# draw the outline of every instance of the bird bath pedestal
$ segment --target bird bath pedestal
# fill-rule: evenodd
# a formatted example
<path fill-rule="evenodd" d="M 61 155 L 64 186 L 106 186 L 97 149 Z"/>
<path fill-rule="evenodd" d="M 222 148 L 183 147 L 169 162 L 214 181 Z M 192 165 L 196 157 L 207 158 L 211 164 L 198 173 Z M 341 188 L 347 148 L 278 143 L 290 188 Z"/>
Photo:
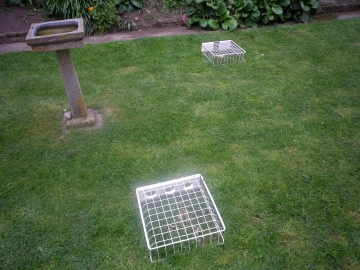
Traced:
<path fill-rule="evenodd" d="M 67 127 L 87 127 L 94 126 L 96 121 L 96 111 L 92 109 L 87 109 L 83 97 L 77 75 L 70 52 L 70 48 L 80 47 L 84 46 L 83 39 L 85 35 L 83 19 L 78 17 L 77 19 L 73 19 L 40 23 L 36 23 L 31 25 L 26 38 L 25 41 L 27 45 L 31 46 L 34 52 L 39 52 L 56 51 L 58 61 L 61 71 L 65 87 L 71 110 L 71 117 L 66 119 L 65 119 Z"/>

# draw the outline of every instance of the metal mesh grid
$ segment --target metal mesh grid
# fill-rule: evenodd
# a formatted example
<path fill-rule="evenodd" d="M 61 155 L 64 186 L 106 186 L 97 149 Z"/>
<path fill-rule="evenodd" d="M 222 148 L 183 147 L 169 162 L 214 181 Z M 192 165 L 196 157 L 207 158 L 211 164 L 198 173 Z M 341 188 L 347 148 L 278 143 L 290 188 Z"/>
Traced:
<path fill-rule="evenodd" d="M 244 59 L 246 51 L 243 49 L 232 40 L 226 40 L 224 41 L 218 41 L 212 42 L 202 43 L 201 51 L 215 66 L 222 65 L 232 62 L 244 62 Z"/>
<path fill-rule="evenodd" d="M 189 250 L 208 243 L 224 243 L 222 233 L 225 229 L 224 224 L 208 189 L 201 174 L 191 176 L 177 179 L 136 189 L 137 197 L 145 235 L 151 261 L 164 259 L 171 252 Z"/>

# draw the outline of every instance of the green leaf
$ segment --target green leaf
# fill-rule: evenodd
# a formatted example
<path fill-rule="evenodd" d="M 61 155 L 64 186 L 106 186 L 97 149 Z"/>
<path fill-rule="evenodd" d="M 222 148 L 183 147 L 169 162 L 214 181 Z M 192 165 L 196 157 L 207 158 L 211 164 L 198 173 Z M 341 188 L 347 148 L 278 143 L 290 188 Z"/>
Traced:
<path fill-rule="evenodd" d="M 305 2 L 301 1 L 300 2 L 301 6 L 304 11 L 310 11 L 310 7 L 303 3 Z"/>
<path fill-rule="evenodd" d="M 197 10 L 196 7 L 192 6 L 188 6 L 186 11 L 186 15 L 189 16 L 193 15 Z"/>
<path fill-rule="evenodd" d="M 245 28 L 246 26 L 245 22 L 242 20 L 241 21 L 240 19 L 239 24 L 241 28 Z"/>
<path fill-rule="evenodd" d="M 291 4 L 290 0 L 282 0 L 278 2 L 280 3 L 279 4 L 282 6 L 289 6 Z"/>
<path fill-rule="evenodd" d="M 138 8 L 142 8 L 143 5 L 141 1 L 137 0 L 131 0 L 129 1 L 133 4 L 132 5 Z"/>
<path fill-rule="evenodd" d="M 261 2 L 260 1 L 259 6 L 261 9 L 266 9 L 267 7 L 266 8 L 267 4 Z"/>
<path fill-rule="evenodd" d="M 264 5 L 264 9 L 269 10 L 270 8 L 270 7 L 267 3 Z"/>
<path fill-rule="evenodd" d="M 203 18 L 199 20 L 199 26 L 203 28 L 206 28 L 208 24 L 208 23 L 207 19 Z"/>
<path fill-rule="evenodd" d="M 200 17 L 199 19 L 198 15 L 194 15 L 192 18 L 193 21 L 195 22 L 199 22 L 200 21 Z"/>
<path fill-rule="evenodd" d="M 118 7 L 118 12 L 119 14 L 123 14 L 126 10 L 126 6 L 124 4 L 120 4 L 119 9 Z"/>
<path fill-rule="evenodd" d="M 256 10 L 252 12 L 251 15 L 252 17 L 256 18 L 260 16 L 260 11 L 258 10 Z"/>
<path fill-rule="evenodd" d="M 188 18 L 186 21 L 186 26 L 190 27 L 193 23 L 194 25 L 194 20 L 192 18 Z"/>
<path fill-rule="evenodd" d="M 300 17 L 301 21 L 305 23 L 309 22 L 310 18 L 310 12 L 305 11 L 305 12 L 302 13 Z"/>
<path fill-rule="evenodd" d="M 224 2 L 220 1 L 219 1 L 217 5 L 217 9 L 216 14 L 220 17 L 221 17 L 225 14 L 227 10 L 226 5 Z"/>
<path fill-rule="evenodd" d="M 216 30 L 219 28 L 219 25 L 218 21 L 212 18 L 211 17 L 208 21 L 208 24 L 211 29 Z"/>
<path fill-rule="evenodd" d="M 227 20 L 222 23 L 222 28 L 225 30 L 227 30 L 231 31 L 235 30 L 238 24 L 235 18 L 231 17 L 230 16 Z"/>
<path fill-rule="evenodd" d="M 134 11 L 134 6 L 130 3 L 129 3 L 126 8 L 126 11 L 130 12 Z"/>
<path fill-rule="evenodd" d="M 315 2 L 311 4 L 311 8 L 316 9 L 318 9 L 320 5 L 319 1 L 315 1 Z"/>
<path fill-rule="evenodd" d="M 229 10 L 225 10 L 227 11 L 221 16 L 220 17 L 221 20 L 224 21 L 230 17 L 230 11 Z"/>
<path fill-rule="evenodd" d="M 210 2 L 206 2 L 206 4 L 209 8 L 210 7 L 215 10 L 217 9 L 217 6 Z"/>
<path fill-rule="evenodd" d="M 251 11 L 253 9 L 254 5 L 252 1 L 249 1 L 245 2 L 245 4 L 243 10 L 247 12 Z"/>
<path fill-rule="evenodd" d="M 245 19 L 245 23 L 247 27 L 252 26 L 253 25 L 253 21 L 251 17 L 249 17 Z"/>
<path fill-rule="evenodd" d="M 274 4 L 271 8 L 274 13 L 278 15 L 279 15 L 283 14 L 283 10 L 281 6 L 277 4 Z"/>
<path fill-rule="evenodd" d="M 283 19 L 287 19 L 291 18 L 291 13 L 289 12 L 287 13 L 285 13 L 283 17 L 285 18 Z"/>

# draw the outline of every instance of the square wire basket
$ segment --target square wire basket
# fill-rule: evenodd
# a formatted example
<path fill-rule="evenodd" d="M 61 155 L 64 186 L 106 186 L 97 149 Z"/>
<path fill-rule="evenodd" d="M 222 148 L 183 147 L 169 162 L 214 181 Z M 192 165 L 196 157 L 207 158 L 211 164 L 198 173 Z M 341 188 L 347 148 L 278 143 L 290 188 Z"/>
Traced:
<path fill-rule="evenodd" d="M 202 43 L 201 51 L 215 66 L 222 65 L 233 62 L 245 62 L 245 59 L 244 59 L 246 51 L 243 49 L 232 40 L 226 40 L 224 41 L 219 41 Z"/>
<path fill-rule="evenodd" d="M 151 261 L 163 260 L 171 253 L 184 252 L 208 244 L 220 244 L 224 243 L 224 239 L 221 233 L 225 230 L 225 226 L 219 212 L 202 176 L 199 174 L 181 178 L 147 186 L 141 187 L 136 189 L 137 198 L 149 255 Z"/>

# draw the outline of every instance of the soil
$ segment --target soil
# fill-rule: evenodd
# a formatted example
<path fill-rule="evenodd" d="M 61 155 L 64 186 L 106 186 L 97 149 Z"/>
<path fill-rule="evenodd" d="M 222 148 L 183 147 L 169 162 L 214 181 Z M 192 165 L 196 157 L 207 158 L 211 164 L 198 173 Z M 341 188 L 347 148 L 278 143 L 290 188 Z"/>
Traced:
<path fill-rule="evenodd" d="M 139 31 L 140 30 L 146 28 L 164 27 L 171 26 L 184 26 L 184 23 L 182 21 L 182 14 L 185 12 L 180 9 L 173 11 L 166 10 L 163 6 L 155 1 L 147 1 L 143 8 L 143 9 L 130 12 L 126 12 L 121 15 L 125 30 L 129 30 L 128 28 L 128 24 L 134 23 Z"/>
<path fill-rule="evenodd" d="M 28 6 L 22 7 L 20 6 L 8 5 L 6 0 L 0 0 L 0 43 L 7 43 L 24 41 L 31 24 L 41 22 L 54 20 L 55 19 L 48 16 L 42 12 Z M 154 28 L 174 26 L 184 26 L 182 19 L 183 10 L 177 10 L 172 12 L 167 10 L 160 4 L 156 1 L 149 0 L 144 6 L 143 9 L 134 11 L 130 13 L 126 12 L 121 15 L 122 21 L 122 27 L 115 27 L 109 31 L 111 33 L 137 31 L 147 28 Z"/>

